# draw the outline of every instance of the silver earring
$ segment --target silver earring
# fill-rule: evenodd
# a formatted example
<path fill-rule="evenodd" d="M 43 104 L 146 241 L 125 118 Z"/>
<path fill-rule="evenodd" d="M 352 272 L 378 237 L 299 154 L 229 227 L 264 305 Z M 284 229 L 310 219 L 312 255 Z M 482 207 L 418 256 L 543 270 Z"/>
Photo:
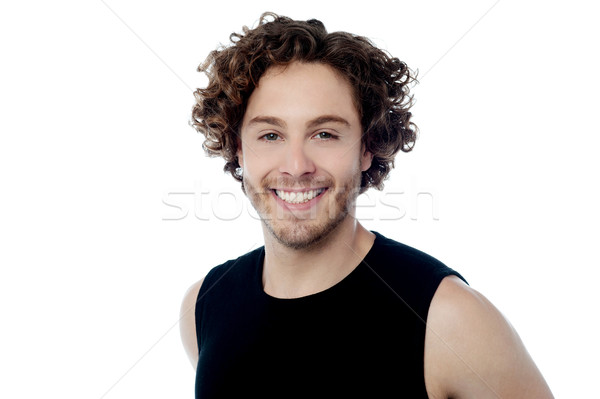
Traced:
<path fill-rule="evenodd" d="M 235 175 L 240 178 L 243 177 L 243 168 L 241 167 L 237 167 L 235 170 Z"/>

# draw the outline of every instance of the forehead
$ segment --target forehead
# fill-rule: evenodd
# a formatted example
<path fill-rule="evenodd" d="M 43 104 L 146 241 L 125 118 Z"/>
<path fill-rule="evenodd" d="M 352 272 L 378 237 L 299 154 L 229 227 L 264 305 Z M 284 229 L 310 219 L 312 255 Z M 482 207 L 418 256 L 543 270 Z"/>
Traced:
<path fill-rule="evenodd" d="M 248 101 L 244 122 L 261 115 L 269 115 L 288 120 L 308 120 L 324 114 L 338 115 L 357 124 L 359 119 L 354 100 L 353 90 L 347 79 L 330 66 L 319 63 L 306 63 L 294 62 L 288 65 L 272 67 L 265 72 Z"/>

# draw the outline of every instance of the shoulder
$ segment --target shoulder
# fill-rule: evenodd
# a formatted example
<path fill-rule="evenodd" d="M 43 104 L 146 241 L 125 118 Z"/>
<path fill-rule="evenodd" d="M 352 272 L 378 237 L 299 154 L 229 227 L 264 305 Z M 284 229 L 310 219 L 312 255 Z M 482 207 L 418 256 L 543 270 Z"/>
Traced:
<path fill-rule="evenodd" d="M 428 393 L 434 398 L 460 398 L 467 397 L 490 398 L 504 397 L 519 398 L 551 398 L 552 396 L 542 376 L 527 352 L 516 331 L 492 303 L 480 293 L 468 286 L 455 276 L 450 276 L 442 280 L 432 300 L 427 321 L 425 344 L 425 376 Z"/>
<path fill-rule="evenodd" d="M 405 274 L 430 276 L 433 277 L 438 276 L 442 278 L 448 275 L 453 274 L 458 276 L 464 280 L 460 274 L 448 267 L 443 263 L 434 257 L 422 251 L 405 244 L 386 237 L 374 231 L 377 237 L 374 246 L 373 257 L 378 260 L 382 260 L 381 264 L 397 272 L 402 272 Z"/>
<path fill-rule="evenodd" d="M 453 275 L 465 281 L 459 273 L 432 256 L 410 246 L 385 237 L 378 233 L 374 232 L 377 237 L 372 250 L 364 261 L 395 291 L 402 296 L 403 300 L 418 314 L 421 319 L 427 320 L 430 303 L 441 281 L 448 276 Z"/>
<path fill-rule="evenodd" d="M 236 284 L 241 286 L 247 284 L 249 275 L 252 271 L 252 265 L 256 264 L 262 255 L 263 247 L 262 247 L 214 267 L 210 270 L 204 278 L 190 286 L 184 295 L 180 310 L 180 334 L 185 351 L 193 366 L 196 367 L 199 355 L 198 348 L 196 309 L 199 304 L 210 307 L 210 303 L 219 302 L 229 295 Z M 204 301 L 208 299 L 213 300 L 207 305 Z M 225 283 L 226 289 L 222 289 Z"/>
<path fill-rule="evenodd" d="M 185 351 L 193 366 L 195 369 L 198 359 L 198 346 L 196 334 L 195 315 L 195 308 L 199 292 L 203 283 L 204 279 L 202 279 L 190 286 L 184 295 L 180 310 L 180 332 L 181 338 Z"/>
<path fill-rule="evenodd" d="M 242 290 L 247 289 L 249 281 L 251 281 L 256 272 L 258 267 L 262 265 L 262 260 L 264 256 L 264 247 L 260 247 L 236 258 L 232 259 L 212 268 L 207 274 L 204 279 L 204 283 L 200 291 L 198 300 L 199 312 L 203 309 L 219 303 L 230 298 L 232 292 L 236 292 Z"/>

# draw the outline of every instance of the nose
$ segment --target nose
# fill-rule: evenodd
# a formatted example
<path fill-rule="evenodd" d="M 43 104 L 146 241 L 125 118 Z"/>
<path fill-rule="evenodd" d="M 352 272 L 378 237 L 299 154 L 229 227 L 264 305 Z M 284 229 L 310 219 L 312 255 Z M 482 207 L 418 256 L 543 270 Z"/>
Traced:
<path fill-rule="evenodd" d="M 280 173 L 288 174 L 294 177 L 299 177 L 305 174 L 314 173 L 316 168 L 314 163 L 307 151 L 303 142 L 299 141 L 293 142 L 290 140 L 286 145 L 286 150 L 284 155 L 285 159 L 283 160 L 279 169 Z"/>

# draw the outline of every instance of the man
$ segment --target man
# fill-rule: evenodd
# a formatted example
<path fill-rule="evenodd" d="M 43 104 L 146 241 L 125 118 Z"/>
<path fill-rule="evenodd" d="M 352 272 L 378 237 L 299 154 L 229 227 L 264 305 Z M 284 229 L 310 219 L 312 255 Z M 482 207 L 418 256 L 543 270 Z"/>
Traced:
<path fill-rule="evenodd" d="M 265 13 L 256 28 L 232 35 L 232 46 L 213 51 L 200 69 L 209 75 L 208 87 L 197 91 L 192 124 L 206 136 L 205 150 L 226 160 L 225 169 L 235 177 L 261 217 L 265 246 L 214 268 L 187 292 L 182 306 L 181 330 L 184 346 L 196 370 L 196 398 L 274 397 L 549 398 L 553 396 L 515 331 L 492 304 L 465 283 L 460 275 L 430 256 L 364 228 L 354 217 L 356 197 L 370 187 L 381 188 L 398 150 L 411 151 L 416 137 L 416 127 L 411 121 L 408 85 L 413 79 L 407 65 L 373 46 L 367 39 L 345 33 L 327 33 L 321 21 L 297 21 Z"/>

